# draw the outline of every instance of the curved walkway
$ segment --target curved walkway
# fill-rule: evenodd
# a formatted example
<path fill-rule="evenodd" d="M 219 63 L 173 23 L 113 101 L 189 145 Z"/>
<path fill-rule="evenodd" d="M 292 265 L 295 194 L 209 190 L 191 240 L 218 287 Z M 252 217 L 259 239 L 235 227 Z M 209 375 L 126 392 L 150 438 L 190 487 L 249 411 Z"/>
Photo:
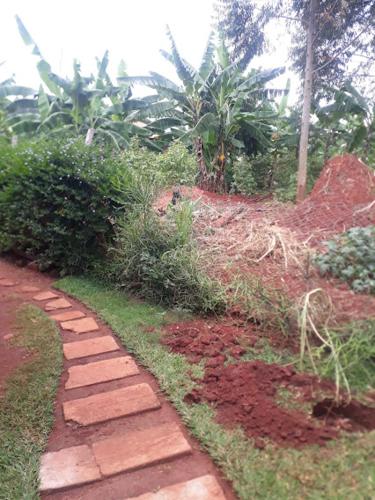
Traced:
<path fill-rule="evenodd" d="M 48 451 L 42 456 L 40 473 L 42 497 L 50 499 L 95 499 L 118 500 L 122 499 L 153 500 L 221 500 L 234 498 L 229 485 L 222 480 L 209 457 L 200 450 L 198 443 L 188 435 L 177 413 L 162 395 L 154 378 L 128 355 L 110 329 L 82 304 L 58 291 L 52 289 L 52 279 L 26 268 L 19 268 L 0 260 L 0 292 L 10 291 L 45 310 L 59 325 L 63 342 L 64 366 L 56 401 L 54 427 L 49 439 Z"/>

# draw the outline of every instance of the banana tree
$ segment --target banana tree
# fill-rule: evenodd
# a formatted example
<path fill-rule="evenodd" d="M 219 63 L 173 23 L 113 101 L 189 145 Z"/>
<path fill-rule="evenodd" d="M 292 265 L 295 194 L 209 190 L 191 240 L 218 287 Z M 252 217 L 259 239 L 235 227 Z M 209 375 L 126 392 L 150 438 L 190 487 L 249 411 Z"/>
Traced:
<path fill-rule="evenodd" d="M 245 76 L 235 64 L 230 63 L 228 52 L 223 42 L 216 47 L 213 40 L 213 35 L 210 36 L 199 68 L 195 69 L 180 55 L 170 30 L 168 30 L 171 47 L 171 52 L 161 51 L 162 55 L 173 64 L 181 83 L 177 85 L 170 80 L 156 73 L 152 73 L 148 76 L 120 78 L 120 82 L 139 83 L 149 86 L 157 92 L 160 100 L 139 113 L 143 119 L 149 119 L 148 127 L 161 133 L 167 133 L 170 138 L 178 138 L 194 147 L 198 165 L 200 186 L 206 189 L 224 192 L 226 167 L 233 153 L 252 144 L 253 150 L 260 150 L 268 145 L 271 133 L 270 122 L 276 113 L 266 105 L 270 97 L 280 94 L 281 90 L 266 90 L 264 85 L 283 72 L 283 68 L 260 72 L 252 71 Z"/>
<path fill-rule="evenodd" d="M 348 82 L 340 88 L 335 90 L 333 102 L 329 104 L 318 108 L 316 113 L 319 120 L 315 125 L 317 140 L 321 142 L 324 149 L 324 159 L 327 160 L 333 147 L 335 151 L 346 152 L 359 152 L 366 162 L 368 159 L 375 136 L 375 107 L 366 99 Z"/>
<path fill-rule="evenodd" d="M 97 59 L 97 75 L 88 77 L 82 76 L 80 65 L 75 59 L 73 66 L 73 78 L 70 80 L 53 73 L 49 64 L 43 57 L 39 48 L 27 30 L 19 17 L 16 17 L 20 34 L 26 45 L 32 47 L 32 54 L 37 57 L 37 67 L 41 79 L 50 94 L 45 93 L 43 86 L 40 87 L 37 101 L 26 103 L 24 109 L 20 109 L 19 113 L 24 112 L 29 124 L 34 126 L 34 131 L 49 134 L 54 134 L 67 131 L 77 136 L 84 136 L 87 145 L 91 144 L 95 135 L 111 142 L 118 148 L 125 147 L 129 144 L 131 137 L 135 135 L 139 136 L 144 143 L 154 145 L 149 139 L 153 132 L 135 123 L 134 112 L 147 106 L 149 102 L 139 99 L 133 99 L 130 86 L 125 84 L 114 86 L 107 72 L 108 62 L 108 50 L 101 59 Z M 119 72 L 119 76 L 124 76 L 124 66 L 122 62 Z M 29 113 L 26 112 L 26 104 L 30 107 Z"/>

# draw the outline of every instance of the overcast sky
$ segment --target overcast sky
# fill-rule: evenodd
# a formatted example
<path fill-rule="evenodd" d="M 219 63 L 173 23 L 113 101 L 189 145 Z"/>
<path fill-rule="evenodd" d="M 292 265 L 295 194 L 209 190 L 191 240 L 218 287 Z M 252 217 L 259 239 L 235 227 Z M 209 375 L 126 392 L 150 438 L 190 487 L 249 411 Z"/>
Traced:
<path fill-rule="evenodd" d="M 180 51 L 188 61 L 195 65 L 199 64 L 212 24 L 213 0 L 112 0 L 98 1 L 66 0 L 57 2 L 56 0 L 14 0 L 7 2 L 3 1 L 0 8 L 0 61 L 6 61 L 0 68 L 0 81 L 15 73 L 17 84 L 38 88 L 39 82 L 34 59 L 30 54 L 30 50 L 23 43 L 18 32 L 14 16 L 19 15 L 39 47 L 44 57 L 51 65 L 53 70 L 62 76 L 72 76 L 72 59 L 77 58 L 80 62 L 85 75 L 95 70 L 95 56 L 101 57 L 107 48 L 110 56 L 109 73 L 115 78 L 120 60 L 124 59 L 129 75 L 147 74 L 150 69 L 170 77 L 175 78 L 170 66 L 159 53 L 160 48 L 169 49 L 168 40 L 165 33 L 166 24 L 170 25 Z M 273 47 L 270 54 L 253 63 L 266 68 L 287 64 L 288 39 L 281 29 L 271 28 Z M 287 77 L 282 77 L 277 86 L 284 85 Z"/>

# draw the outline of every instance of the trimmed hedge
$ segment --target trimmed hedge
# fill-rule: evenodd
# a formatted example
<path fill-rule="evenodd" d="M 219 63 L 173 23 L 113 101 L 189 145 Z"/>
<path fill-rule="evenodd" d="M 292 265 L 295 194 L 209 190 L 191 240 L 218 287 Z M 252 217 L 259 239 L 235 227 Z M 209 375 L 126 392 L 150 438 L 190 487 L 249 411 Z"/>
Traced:
<path fill-rule="evenodd" d="M 86 270 L 91 264 L 105 253 L 108 244 L 114 237 L 114 219 L 122 209 L 112 180 L 119 175 L 120 165 L 112 159 L 107 159 L 100 149 L 93 147 L 88 148 L 79 140 L 71 140 L 63 144 L 49 141 L 40 141 L 23 145 L 15 149 L 3 146 L 0 151 L 1 164 L 0 173 L 0 251 L 9 250 L 36 260 L 41 269 L 57 268 L 61 274 L 69 274 Z"/>

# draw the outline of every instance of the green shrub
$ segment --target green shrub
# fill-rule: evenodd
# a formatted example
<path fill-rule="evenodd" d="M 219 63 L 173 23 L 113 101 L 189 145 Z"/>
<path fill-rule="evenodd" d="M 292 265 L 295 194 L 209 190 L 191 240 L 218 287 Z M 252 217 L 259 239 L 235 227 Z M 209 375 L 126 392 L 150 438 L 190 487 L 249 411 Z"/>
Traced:
<path fill-rule="evenodd" d="M 233 174 L 233 179 L 232 190 L 248 196 L 253 194 L 258 191 L 258 186 L 254 176 L 254 172 L 253 165 L 251 161 L 248 157 L 240 157 L 239 159 L 233 162 L 232 170 Z"/>
<path fill-rule="evenodd" d="M 200 269 L 199 255 L 191 238 L 192 213 L 190 205 L 182 204 L 179 208 L 170 210 L 166 219 L 161 220 L 152 210 L 140 208 L 124 218 L 123 222 L 119 224 L 117 243 L 112 254 L 112 264 L 106 268 L 110 271 L 109 278 L 121 287 L 144 298 L 171 306 L 177 306 L 185 310 L 206 312 L 223 310 L 224 306 L 224 298 L 220 286 L 215 282 L 209 279 Z"/>
<path fill-rule="evenodd" d="M 164 187 L 178 184 L 193 185 L 197 172 L 197 165 L 195 160 L 184 145 L 178 142 L 173 143 L 168 149 L 162 153 L 157 153 L 144 147 L 141 147 L 138 140 L 133 139 L 130 148 L 121 153 L 121 161 L 125 169 L 132 170 L 136 172 L 149 182 L 154 183 Z"/>
<path fill-rule="evenodd" d="M 370 226 L 363 228 L 359 227 L 353 228 L 326 243 L 328 250 L 326 254 L 315 256 L 315 262 L 322 274 L 330 273 L 335 276 L 347 282 L 354 291 L 375 294 L 375 226 Z"/>
<path fill-rule="evenodd" d="M 63 274 L 83 271 L 104 254 L 107 246 L 113 240 L 115 217 L 123 210 L 118 198 L 118 191 L 111 181 L 119 176 L 121 171 L 120 164 L 110 157 L 106 159 L 102 150 L 94 147 L 87 148 L 80 140 L 72 140 L 66 143 L 40 141 L 23 145 L 16 148 L 6 147 L 1 148 L 0 201 L 0 250 L 10 250 L 37 260 L 41 269 L 56 268 Z"/>

